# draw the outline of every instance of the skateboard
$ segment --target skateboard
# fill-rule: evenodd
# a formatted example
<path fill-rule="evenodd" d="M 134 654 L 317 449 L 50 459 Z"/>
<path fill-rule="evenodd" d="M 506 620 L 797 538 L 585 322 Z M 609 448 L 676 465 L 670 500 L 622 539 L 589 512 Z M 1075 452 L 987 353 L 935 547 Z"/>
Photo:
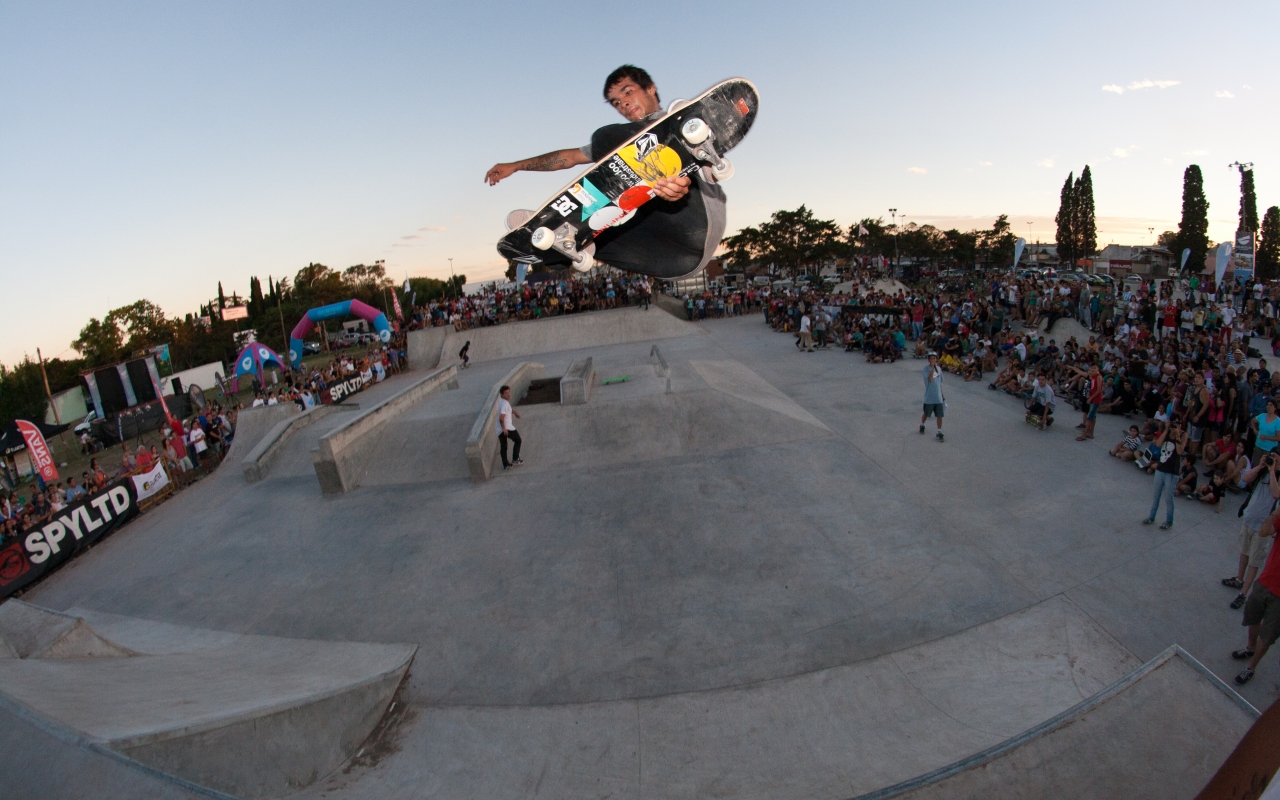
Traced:
<path fill-rule="evenodd" d="M 522 264 L 554 266 L 568 265 L 585 272 L 591 268 L 595 247 L 593 239 L 608 227 L 624 225 L 635 215 L 635 210 L 656 197 L 651 186 L 663 177 L 688 176 L 707 165 L 718 182 L 732 178 L 734 168 L 724 154 L 744 139 L 758 111 L 758 94 L 753 84 L 737 77 L 717 84 L 691 101 L 673 100 L 665 114 L 597 162 L 500 239 L 497 248 L 503 257 Z M 508 221 L 516 221 L 518 212 L 513 212 Z"/>

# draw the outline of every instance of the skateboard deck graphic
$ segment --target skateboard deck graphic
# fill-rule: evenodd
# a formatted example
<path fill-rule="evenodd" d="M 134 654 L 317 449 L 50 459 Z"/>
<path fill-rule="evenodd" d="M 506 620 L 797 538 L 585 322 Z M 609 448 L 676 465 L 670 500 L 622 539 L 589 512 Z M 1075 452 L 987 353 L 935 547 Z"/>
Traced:
<path fill-rule="evenodd" d="M 730 178 L 734 169 L 724 154 L 740 142 L 751 126 L 758 110 L 758 92 L 748 80 L 734 78 L 719 83 L 690 102 L 675 101 L 669 111 L 602 158 L 537 209 L 528 220 L 505 235 L 498 243 L 498 251 L 506 258 L 531 265 L 572 266 L 583 271 L 591 268 L 595 237 L 611 227 L 626 225 L 640 207 L 656 198 L 651 186 L 663 177 L 689 176 L 706 165 L 720 181 Z"/>

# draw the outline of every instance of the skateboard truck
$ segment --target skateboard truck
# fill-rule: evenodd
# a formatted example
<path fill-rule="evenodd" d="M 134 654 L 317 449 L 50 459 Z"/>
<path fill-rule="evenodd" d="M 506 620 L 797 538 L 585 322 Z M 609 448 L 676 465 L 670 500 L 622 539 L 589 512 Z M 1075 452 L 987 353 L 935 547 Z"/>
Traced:
<path fill-rule="evenodd" d="M 571 261 L 571 267 L 580 272 L 587 272 L 591 267 L 590 263 L 595 251 L 595 243 L 589 243 L 583 250 L 577 247 L 575 238 L 577 231 L 572 224 L 566 222 L 553 231 L 546 227 L 540 227 L 533 231 L 531 238 L 532 245 L 539 250 L 553 249 L 567 256 Z"/>
<path fill-rule="evenodd" d="M 700 118 L 694 117 L 685 121 L 681 128 L 681 134 L 688 145 L 693 156 L 700 161 L 709 162 L 712 174 L 718 182 L 724 182 L 734 175 L 734 167 L 728 159 L 719 155 L 714 146 L 714 134 L 710 127 Z"/>

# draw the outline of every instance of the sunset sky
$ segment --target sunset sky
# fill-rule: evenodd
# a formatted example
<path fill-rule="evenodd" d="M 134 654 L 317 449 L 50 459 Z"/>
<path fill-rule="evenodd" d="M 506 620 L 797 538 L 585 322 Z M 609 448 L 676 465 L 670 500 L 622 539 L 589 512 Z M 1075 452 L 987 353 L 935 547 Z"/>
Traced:
<path fill-rule="evenodd" d="M 728 185 L 730 232 L 802 203 L 843 224 L 898 208 L 912 221 L 968 229 L 1008 213 L 1018 235 L 1051 242 L 1059 190 L 1068 172 L 1092 166 L 1101 243 L 1147 244 L 1150 233 L 1177 228 L 1183 168 L 1197 162 L 1203 169 L 1215 242 L 1234 231 L 1238 199 L 1236 160 L 1255 162 L 1259 206 L 1280 205 L 1280 59 L 1276 52 L 1280 2 L 1114 2 L 1059 3 L 630 3 L 604 11 L 600 4 L 398 3 L 0 3 L 0 262 L 8 301 L 0 339 L 0 361 L 11 365 L 26 353 L 73 357 L 69 344 L 88 318 L 145 297 L 175 316 L 194 311 L 222 286 L 245 294 L 251 276 L 291 276 L 311 261 L 339 268 L 385 258 L 390 275 L 448 277 L 449 261 L 472 281 L 499 277 L 505 265 L 494 249 L 509 209 L 537 206 L 573 175 L 520 173 L 493 188 L 481 182 L 491 164 L 585 143 L 598 126 L 621 120 L 601 99 L 603 77 L 624 62 L 650 70 L 666 103 L 734 75 L 750 78 L 761 92 L 756 128 L 732 155 L 737 174 Z"/>

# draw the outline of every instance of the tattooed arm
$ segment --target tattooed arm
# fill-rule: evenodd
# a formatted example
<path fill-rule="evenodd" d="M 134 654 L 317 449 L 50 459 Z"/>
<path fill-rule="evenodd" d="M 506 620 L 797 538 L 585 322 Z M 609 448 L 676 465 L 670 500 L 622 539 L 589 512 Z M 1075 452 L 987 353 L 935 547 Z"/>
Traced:
<path fill-rule="evenodd" d="M 500 181 L 518 171 L 555 171 L 592 163 L 579 148 L 570 148 L 549 153 L 515 162 L 497 164 L 486 173 L 485 180 L 489 185 L 495 185 Z"/>

